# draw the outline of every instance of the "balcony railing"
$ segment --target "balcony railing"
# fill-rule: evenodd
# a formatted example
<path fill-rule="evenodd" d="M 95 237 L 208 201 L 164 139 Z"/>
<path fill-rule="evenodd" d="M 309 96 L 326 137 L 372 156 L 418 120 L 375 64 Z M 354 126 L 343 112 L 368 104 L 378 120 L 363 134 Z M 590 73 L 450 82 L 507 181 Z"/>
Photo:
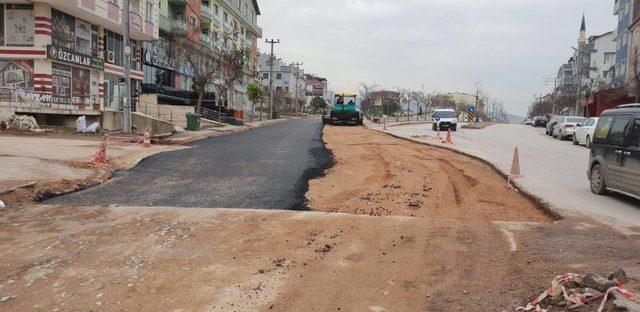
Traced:
<path fill-rule="evenodd" d="M 170 22 L 171 32 L 175 35 L 185 35 L 187 30 L 187 26 L 185 22 L 182 20 L 171 20 Z"/>
<path fill-rule="evenodd" d="M 213 12 L 212 8 L 208 6 L 203 3 L 201 3 L 201 13 L 200 18 L 209 22 L 211 22 L 213 18 Z"/>

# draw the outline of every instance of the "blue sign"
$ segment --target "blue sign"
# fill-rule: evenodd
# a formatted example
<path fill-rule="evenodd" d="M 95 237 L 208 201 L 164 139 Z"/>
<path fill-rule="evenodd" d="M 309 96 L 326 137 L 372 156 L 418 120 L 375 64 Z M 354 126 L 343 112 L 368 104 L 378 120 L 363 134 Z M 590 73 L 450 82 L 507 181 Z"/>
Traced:
<path fill-rule="evenodd" d="M 440 121 L 441 118 L 440 117 L 437 113 L 435 116 L 435 120 L 436 122 Z"/>
<path fill-rule="evenodd" d="M 475 112 L 475 108 L 471 105 L 468 106 L 468 111 L 469 113 L 473 113 Z"/>

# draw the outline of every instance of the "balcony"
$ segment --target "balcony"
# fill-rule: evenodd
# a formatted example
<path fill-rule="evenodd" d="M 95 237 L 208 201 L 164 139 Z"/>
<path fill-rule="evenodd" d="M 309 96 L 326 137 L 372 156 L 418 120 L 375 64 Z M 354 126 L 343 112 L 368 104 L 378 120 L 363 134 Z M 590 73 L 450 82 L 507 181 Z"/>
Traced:
<path fill-rule="evenodd" d="M 168 0 L 168 3 L 171 5 L 181 6 L 185 6 L 187 5 L 189 1 L 187 0 Z"/>
<path fill-rule="evenodd" d="M 211 23 L 213 19 L 213 12 L 212 8 L 208 6 L 203 3 L 201 3 L 201 12 L 200 18 L 203 24 L 204 23 Z"/>
<path fill-rule="evenodd" d="M 212 38 L 210 35 L 202 33 L 200 36 L 200 41 L 201 45 L 207 47 L 211 48 L 212 44 Z"/>
<path fill-rule="evenodd" d="M 182 20 L 171 20 L 170 23 L 171 33 L 176 36 L 182 36 L 186 35 L 187 31 L 187 27 L 186 23 Z"/>

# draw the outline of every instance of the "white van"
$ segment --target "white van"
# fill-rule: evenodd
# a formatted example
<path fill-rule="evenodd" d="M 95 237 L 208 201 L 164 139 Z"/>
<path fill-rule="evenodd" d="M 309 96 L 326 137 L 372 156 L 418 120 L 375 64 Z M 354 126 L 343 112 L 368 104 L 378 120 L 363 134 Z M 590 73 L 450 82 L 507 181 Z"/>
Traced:
<path fill-rule="evenodd" d="M 433 131 L 436 131 L 437 129 L 447 131 L 445 130 L 457 131 L 457 118 L 456 113 L 454 109 L 435 109 L 432 116 L 434 121 L 432 127 Z"/>

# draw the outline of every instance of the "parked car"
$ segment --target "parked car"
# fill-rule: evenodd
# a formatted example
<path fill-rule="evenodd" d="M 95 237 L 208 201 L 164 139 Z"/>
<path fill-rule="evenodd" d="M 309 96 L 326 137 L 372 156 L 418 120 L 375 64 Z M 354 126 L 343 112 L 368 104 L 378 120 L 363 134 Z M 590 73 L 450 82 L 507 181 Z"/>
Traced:
<path fill-rule="evenodd" d="M 579 145 L 584 144 L 588 148 L 590 147 L 592 140 L 594 131 L 599 118 L 593 117 L 588 119 L 583 123 L 576 125 L 575 133 L 573 137 L 573 141 L 574 145 Z"/>
<path fill-rule="evenodd" d="M 534 123 L 533 119 L 532 118 L 528 118 L 524 120 L 523 123 L 525 125 L 533 125 Z"/>
<path fill-rule="evenodd" d="M 440 119 L 432 124 L 432 130 L 435 131 L 438 129 L 441 130 L 446 130 L 457 131 L 457 120 L 456 113 L 454 109 L 435 109 L 432 116 L 435 122 L 436 118 Z"/>
<path fill-rule="evenodd" d="M 536 127 L 545 127 L 549 120 L 549 117 L 547 116 L 537 116 L 533 118 L 534 122 L 533 126 Z"/>
<path fill-rule="evenodd" d="M 640 198 L 640 104 L 619 105 L 617 108 L 604 111 L 601 115 L 594 132 L 587 174 L 590 181 L 590 187 L 593 193 L 604 195 L 608 190 Z"/>
<path fill-rule="evenodd" d="M 554 135 L 553 134 L 553 129 L 554 127 L 563 116 L 553 116 L 546 125 L 546 134 L 550 136 Z"/>
<path fill-rule="evenodd" d="M 573 137 L 577 124 L 582 123 L 587 119 L 585 117 L 573 116 L 562 116 L 558 121 L 554 127 L 553 137 L 562 140 L 564 140 L 568 138 Z"/>

